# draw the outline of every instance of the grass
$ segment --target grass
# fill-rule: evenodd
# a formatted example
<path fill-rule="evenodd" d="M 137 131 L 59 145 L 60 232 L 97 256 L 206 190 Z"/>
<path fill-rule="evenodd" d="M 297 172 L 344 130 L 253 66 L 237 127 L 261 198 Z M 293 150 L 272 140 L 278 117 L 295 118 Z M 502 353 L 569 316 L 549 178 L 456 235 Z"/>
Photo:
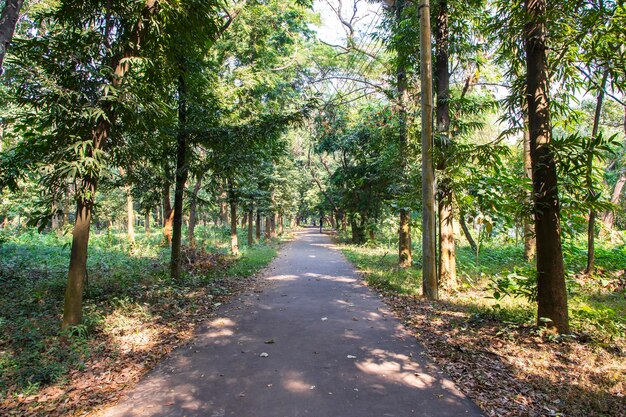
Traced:
<path fill-rule="evenodd" d="M 590 279 L 581 277 L 580 271 L 584 268 L 586 260 L 584 241 L 567 242 L 564 246 L 564 256 L 567 273 L 570 315 L 572 331 L 594 337 L 597 341 L 604 342 L 626 338 L 626 290 L 616 290 L 610 283 L 623 282 L 626 263 L 626 245 L 613 245 L 602 242 L 597 243 L 596 256 L 597 274 Z M 493 282 L 515 273 L 513 277 L 523 276 L 530 277 L 534 275 L 534 266 L 523 258 L 523 246 L 493 241 L 484 245 L 478 257 L 466 246 L 457 247 L 457 272 L 461 284 L 457 291 L 443 295 L 446 300 L 466 307 L 474 313 L 502 321 L 531 326 L 536 320 L 536 304 L 524 297 L 503 296 L 498 299 L 494 298 Z M 415 263 L 420 263 L 419 252 L 414 251 L 414 267 L 409 269 L 401 269 L 397 267 L 396 249 L 383 244 L 354 245 L 346 243 L 343 238 L 342 250 L 345 256 L 363 272 L 368 283 L 380 289 L 400 294 L 421 295 L 421 269 Z"/>
<path fill-rule="evenodd" d="M 276 256 L 276 241 L 248 247 L 245 242 L 245 231 L 240 232 L 240 257 L 234 258 L 227 254 L 230 231 L 220 228 L 198 227 L 196 233 L 199 245 L 218 261 L 215 267 L 184 273 L 181 280 L 174 282 L 168 276 L 169 249 L 162 244 L 160 233 L 147 234 L 137 233 L 135 245 L 130 245 L 124 233 L 112 231 L 92 232 L 88 264 L 88 284 L 85 291 L 83 324 L 62 334 L 59 329 L 63 298 L 66 283 L 71 237 L 50 233 L 38 234 L 35 230 L 0 231 L 0 411 L 15 398 L 25 398 L 41 392 L 45 387 L 68 384 L 75 373 L 84 371 L 102 356 L 112 363 L 128 355 L 143 354 L 172 338 L 177 338 L 190 330 L 195 320 L 202 320 L 211 307 L 230 294 L 249 277 L 267 265 Z"/>

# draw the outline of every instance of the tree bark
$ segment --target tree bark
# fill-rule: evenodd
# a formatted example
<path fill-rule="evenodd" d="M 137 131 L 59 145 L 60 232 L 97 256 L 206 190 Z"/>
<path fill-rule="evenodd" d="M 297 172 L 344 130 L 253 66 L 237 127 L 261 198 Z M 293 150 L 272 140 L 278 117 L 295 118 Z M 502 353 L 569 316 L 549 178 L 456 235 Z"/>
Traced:
<path fill-rule="evenodd" d="M 230 210 L 231 232 L 231 251 L 234 256 L 238 256 L 239 254 L 238 240 L 237 231 L 237 206 L 234 197 L 231 197 L 230 202 Z"/>
<path fill-rule="evenodd" d="M 133 200 L 132 195 L 131 188 L 128 184 L 126 187 L 125 185 L 125 190 L 127 202 L 127 236 L 130 243 L 134 244 L 135 240 L 134 221 L 135 223 L 134 208 Z"/>
<path fill-rule="evenodd" d="M 435 185 L 433 161 L 433 99 L 432 76 L 431 41 L 430 18 L 430 7 L 429 0 L 421 0 L 419 4 L 420 26 L 421 111 L 422 121 L 421 137 L 422 145 L 422 227 L 423 231 L 422 246 L 422 267 L 423 295 L 428 299 L 434 300 L 438 299 L 438 288 L 436 268 L 436 255 L 435 242 L 436 238 L 435 215 Z"/>
<path fill-rule="evenodd" d="M 271 225 L 270 234 L 271 238 L 276 238 L 277 236 L 277 213 L 273 212 L 271 215 L 270 224 Z"/>
<path fill-rule="evenodd" d="M 271 238 L 271 217 L 273 217 L 274 216 L 270 213 L 266 213 L 264 217 L 265 223 L 265 227 L 264 236 L 266 240 L 270 240 Z"/>
<path fill-rule="evenodd" d="M 254 233 L 253 229 L 254 225 L 253 219 L 254 215 L 254 213 L 252 209 L 251 208 L 248 212 L 247 221 L 248 219 L 247 238 L 247 242 L 249 247 L 251 247 L 254 243 L 254 236 L 253 238 Z"/>
<path fill-rule="evenodd" d="M 407 110 L 408 92 L 408 84 L 406 72 L 407 55 L 400 50 L 398 52 L 398 64 L 396 70 L 397 94 L 397 103 L 399 126 L 399 161 L 401 172 L 401 183 L 406 184 L 406 176 L 408 153 L 408 114 Z M 410 212 L 405 207 L 401 207 L 399 211 L 398 245 L 399 267 L 406 268 L 412 266 L 412 250 L 410 240 Z M 405 8 L 405 0 L 396 0 L 396 21 L 399 26 L 403 19 L 403 12 Z"/>
<path fill-rule="evenodd" d="M 178 79 L 178 121 L 177 144 L 177 157 L 175 181 L 175 189 L 171 251 L 170 270 L 170 275 L 173 280 L 179 280 L 181 273 L 181 253 L 182 237 L 183 207 L 184 191 L 189 169 L 188 162 L 188 146 L 187 117 L 187 89 L 185 77 L 186 73 L 185 64 L 181 62 L 180 67 L 180 73 Z"/>
<path fill-rule="evenodd" d="M 526 260 L 529 261 L 533 260 L 535 256 L 536 248 L 535 236 L 532 223 L 533 223 L 532 213 L 524 216 L 524 255 Z M 530 150 L 530 137 L 528 123 L 528 109 L 526 103 L 524 106 L 524 127 L 523 146 L 524 170 L 526 177 L 532 181 L 532 166 Z M 528 200 L 532 202 L 532 192 L 528 194 Z"/>
<path fill-rule="evenodd" d="M 596 211 L 591 209 L 589 213 L 587 240 L 587 262 L 585 270 L 585 274 L 593 274 L 595 267 L 595 229 Z M 597 96 L 596 106 L 595 111 L 592 130 L 592 140 L 590 143 L 597 137 L 599 128 L 604 97 L 604 91 L 609 74 L 608 70 L 605 69 Z M 587 163 L 587 187 L 590 200 L 594 198 L 596 194 L 593 188 L 593 180 L 592 176 L 593 170 L 593 155 L 590 148 Z"/>
<path fill-rule="evenodd" d="M 449 105 L 450 95 L 449 87 L 450 83 L 449 60 L 449 23 L 448 4 L 446 0 L 440 0 L 436 22 L 436 62 L 435 73 L 437 94 L 436 115 L 438 143 L 442 156 L 437 167 L 442 176 L 438 192 L 439 248 L 439 258 L 438 279 L 439 285 L 448 289 L 453 289 L 457 287 L 456 268 L 456 259 L 454 235 L 454 217 L 452 191 L 452 185 L 450 179 L 445 177 L 446 163 L 449 142 L 451 141 L 450 132 L 450 109 Z"/>
<path fill-rule="evenodd" d="M 546 0 L 525 0 L 525 4 L 528 20 L 525 32 L 527 75 L 527 97 L 533 178 L 535 230 L 537 249 L 538 311 L 538 324 L 554 328 L 561 333 L 569 333 L 567 298 L 561 241 L 560 212 L 557 175 L 553 152 L 550 147 L 552 132 L 548 93 L 548 68 L 546 48 Z"/>
<path fill-rule="evenodd" d="M 68 275 L 68 283 L 65 295 L 64 309 L 61 327 L 64 329 L 82 322 L 82 301 L 87 261 L 90 223 L 93 209 L 98 180 L 95 176 L 88 175 L 80 180 L 80 188 L 76 190 L 77 206 L 76 218 L 73 232 L 72 245 Z M 152 15 L 157 11 L 158 0 L 146 0 L 142 13 L 135 30 L 131 35 L 123 53 L 112 57 L 110 65 L 114 70 L 110 84 L 118 89 L 130 68 L 127 58 L 137 55 L 141 43 L 146 33 L 148 24 Z M 98 119 L 91 135 L 92 145 L 87 156 L 93 158 L 95 153 L 103 147 L 108 139 L 111 126 L 110 121 L 115 119 L 111 103 L 104 104 L 104 112 L 107 116 Z"/>
<path fill-rule="evenodd" d="M 3 61 L 14 34 L 15 29 L 24 0 L 6 0 L 5 6 L 0 17 L 0 74 L 3 73 Z"/>
<path fill-rule="evenodd" d="M 149 208 L 145 213 L 144 224 L 145 234 L 148 235 L 150 234 L 150 223 L 151 211 Z"/>
<path fill-rule="evenodd" d="M 256 214 L 255 231 L 256 241 L 259 242 L 261 241 L 261 226 L 262 220 L 261 215 L 259 210 L 257 208 Z"/>
<path fill-rule="evenodd" d="M 199 176 L 193 190 L 190 201 L 189 223 L 188 232 L 188 243 L 191 248 L 196 248 L 195 232 L 195 228 L 197 221 L 197 198 L 199 191 L 201 187 L 202 180 L 202 176 Z"/>

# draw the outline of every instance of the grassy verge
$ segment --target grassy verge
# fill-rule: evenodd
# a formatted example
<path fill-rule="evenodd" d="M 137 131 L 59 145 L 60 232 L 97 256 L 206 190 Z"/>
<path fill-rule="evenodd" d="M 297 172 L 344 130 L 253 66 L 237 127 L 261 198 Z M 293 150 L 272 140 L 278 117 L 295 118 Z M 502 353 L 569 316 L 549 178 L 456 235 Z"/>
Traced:
<path fill-rule="evenodd" d="M 558 337 L 534 326 L 536 305 L 523 297 L 504 296 L 495 300 L 493 283 L 512 274 L 525 274 L 530 267 L 523 259 L 521 249 L 512 245 L 495 245 L 486 247 L 478 258 L 466 248 L 460 248 L 457 268 L 463 282 L 458 290 L 444 295 L 441 302 L 426 302 L 417 297 L 421 292 L 421 274 L 418 266 L 408 270 L 398 270 L 395 249 L 373 246 L 357 246 L 343 243 L 340 247 L 344 254 L 363 273 L 365 280 L 383 294 L 391 307 L 425 346 L 431 356 L 456 382 L 461 389 L 481 406 L 488 415 L 527 416 L 538 415 L 601 416 L 626 416 L 626 367 L 623 362 L 626 355 L 626 295 L 623 288 L 608 282 L 620 282 L 626 262 L 626 252 L 623 247 L 600 248 L 598 262 L 600 273 L 590 280 L 571 271 L 580 267 L 579 252 L 566 247 L 566 262 L 569 268 L 570 316 L 574 335 L 566 337 Z"/>
<path fill-rule="evenodd" d="M 122 389 L 135 381 L 162 356 L 192 337 L 195 326 L 211 314 L 212 310 L 231 296 L 253 285 L 253 276 L 274 258 L 278 241 L 252 246 L 240 245 L 241 255 L 235 258 L 226 253 L 228 235 L 223 229 L 201 229 L 197 232 L 202 250 L 186 252 L 185 272 L 181 280 L 174 282 L 168 276 L 169 249 L 160 244 L 161 236 L 139 234 L 134 245 L 130 245 L 123 233 L 94 233 L 91 240 L 88 274 L 88 284 L 85 294 L 83 324 L 61 334 L 59 328 L 69 251 L 69 237 L 52 234 L 40 235 L 30 230 L 17 234 L 0 236 L 0 393 L 0 415 L 66 415 L 80 413 L 116 399 Z"/>

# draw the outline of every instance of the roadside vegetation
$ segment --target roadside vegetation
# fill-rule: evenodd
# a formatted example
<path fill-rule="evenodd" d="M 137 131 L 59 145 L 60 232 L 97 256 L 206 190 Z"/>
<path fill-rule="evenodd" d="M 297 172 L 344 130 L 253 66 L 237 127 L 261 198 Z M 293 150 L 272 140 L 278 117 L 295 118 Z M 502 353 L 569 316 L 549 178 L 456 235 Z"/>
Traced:
<path fill-rule="evenodd" d="M 276 254 L 278 239 L 249 246 L 241 244 L 239 256 L 230 255 L 230 228 L 215 226 L 199 226 L 196 231 L 198 249 L 183 247 L 183 274 L 179 280 L 171 280 L 168 269 L 168 249 L 161 234 L 137 233 L 135 242 L 130 246 L 125 232 L 109 229 L 92 234 L 83 323 L 65 330 L 60 330 L 59 323 L 66 280 L 70 236 L 54 233 L 39 234 L 35 229 L 0 230 L 0 332 L 4 335 L 0 340 L 0 414 L 17 416 L 36 415 L 66 415 L 86 411 L 117 398 L 122 389 L 132 384 L 169 351 L 189 341 L 197 324 L 209 318 L 213 310 L 238 292 L 252 287 L 254 275 L 270 262 Z M 243 238 L 246 230 L 239 229 Z"/>
<path fill-rule="evenodd" d="M 382 294 L 388 304 L 427 349 L 428 353 L 455 381 L 462 390 L 473 399 L 490 415 L 527 416 L 531 415 L 618 416 L 626 413 L 626 373 L 623 365 L 626 354 L 626 244 L 603 242 L 596 247 L 597 270 L 593 277 L 581 273 L 586 258 L 584 241 L 568 241 L 564 247 L 572 334 L 560 336 L 536 325 L 535 283 L 533 279 L 533 264 L 524 260 L 524 246 L 497 237 L 487 240 L 478 257 L 468 245 L 459 244 L 457 255 L 458 274 L 461 278 L 460 286 L 437 301 L 421 300 L 421 269 L 398 269 L 395 249 L 380 241 L 359 245 L 350 244 L 346 236 L 338 236 L 339 247 L 347 258 L 361 271 L 366 282 Z"/>

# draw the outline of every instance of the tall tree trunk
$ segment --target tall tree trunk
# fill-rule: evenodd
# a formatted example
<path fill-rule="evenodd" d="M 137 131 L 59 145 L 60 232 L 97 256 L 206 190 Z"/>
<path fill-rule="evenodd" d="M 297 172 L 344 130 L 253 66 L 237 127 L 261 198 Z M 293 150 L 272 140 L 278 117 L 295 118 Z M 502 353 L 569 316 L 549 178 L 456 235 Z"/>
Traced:
<path fill-rule="evenodd" d="M 271 239 L 271 217 L 273 217 L 272 213 L 266 213 L 264 217 L 265 219 L 265 229 L 264 233 L 265 235 L 265 239 L 267 240 Z"/>
<path fill-rule="evenodd" d="M 435 243 L 436 239 L 435 214 L 435 185 L 433 159 L 433 100 L 430 13 L 430 7 L 429 0 L 421 0 L 419 4 L 420 26 L 421 111 L 421 121 L 422 127 L 421 131 L 422 151 L 422 228 L 423 232 L 422 245 L 422 267 L 423 295 L 428 299 L 434 300 L 438 299 L 438 288 L 436 268 L 436 254 Z"/>
<path fill-rule="evenodd" d="M 440 182 L 438 193 L 439 247 L 439 257 L 438 280 L 440 286 L 453 290 L 457 286 L 456 269 L 456 259 L 454 235 L 454 225 L 452 189 L 451 179 L 445 177 L 446 163 L 450 138 L 450 109 L 449 105 L 450 95 L 449 87 L 450 83 L 449 60 L 449 17 L 447 0 L 440 0 L 436 22 L 436 61 L 435 74 L 437 94 L 436 109 L 436 117 L 438 138 L 438 143 L 442 156 L 437 168 L 441 172 L 442 178 Z"/>
<path fill-rule="evenodd" d="M 253 229 L 254 225 L 253 221 L 254 213 L 252 209 L 251 208 L 248 212 L 247 221 L 248 219 L 247 238 L 247 242 L 249 247 L 251 247 L 254 243 L 254 239 L 253 235 L 254 233 Z"/>
<path fill-rule="evenodd" d="M 231 232 L 231 251 L 233 255 L 237 256 L 239 253 L 238 243 L 237 228 L 237 206 L 234 197 L 231 197 L 230 202 L 230 210 Z"/>
<path fill-rule="evenodd" d="M 174 208 L 170 268 L 170 275 L 173 280 L 179 280 L 181 273 L 181 254 L 184 192 L 189 170 L 188 161 L 188 151 L 187 112 L 187 89 L 185 77 L 186 73 L 185 63 L 181 62 L 180 67 L 180 73 L 178 79 L 178 122 L 177 145 L 177 160 L 175 180 L 175 187 Z"/>
<path fill-rule="evenodd" d="M 277 236 L 277 213 L 273 212 L 272 211 L 270 222 L 270 234 L 271 238 L 276 238 Z"/>
<path fill-rule="evenodd" d="M 197 198 L 199 191 L 201 187 L 202 180 L 202 176 L 199 176 L 193 190 L 190 201 L 189 216 L 188 239 L 188 243 L 190 247 L 194 248 L 196 247 L 195 232 L 195 228 L 197 221 Z"/>
<path fill-rule="evenodd" d="M 585 270 L 585 274 L 593 274 L 595 261 L 595 229 L 596 211 L 592 209 L 589 214 L 587 241 L 587 262 Z M 596 139 L 598 133 L 604 97 L 604 91 L 609 74 L 608 70 L 605 69 L 597 96 L 596 106 L 595 111 L 592 130 L 592 140 L 590 143 Z M 586 183 L 590 200 L 594 198 L 596 194 L 593 188 L 593 155 L 590 148 L 587 163 L 587 179 Z"/>
<path fill-rule="evenodd" d="M 546 0 L 524 0 L 528 19 L 526 30 L 527 96 L 533 179 L 535 228 L 537 251 L 538 309 L 538 324 L 556 328 L 559 333 L 569 333 L 567 299 L 560 231 L 560 210 L 557 183 L 557 175 L 553 153 L 550 147 L 552 132 L 548 93 L 548 71 L 546 37 Z"/>
<path fill-rule="evenodd" d="M 149 208 L 145 213 L 144 224 L 145 234 L 148 235 L 150 234 L 150 223 L 151 211 Z"/>
<path fill-rule="evenodd" d="M 277 231 L 279 236 L 281 236 L 283 235 L 284 227 L 284 214 L 281 212 L 279 212 L 278 217 L 278 222 Z"/>
<path fill-rule="evenodd" d="M 135 223 L 134 208 L 133 200 L 132 196 L 131 187 L 127 185 L 125 186 L 125 190 L 127 202 L 127 236 L 130 243 L 134 244 L 135 240 L 134 221 Z"/>
<path fill-rule="evenodd" d="M 0 75 L 3 71 L 3 61 L 8 48 L 11 42 L 22 6 L 23 6 L 24 0 L 6 0 L 5 6 L 0 17 Z"/>
<path fill-rule="evenodd" d="M 257 208 L 256 214 L 255 231 L 256 241 L 259 242 L 261 241 L 261 226 L 262 220 L 261 215 L 259 210 Z"/>
<path fill-rule="evenodd" d="M 533 221 L 532 214 L 524 215 L 524 255 L 526 260 L 529 261 L 533 260 L 535 256 L 536 248 L 535 236 L 533 228 Z M 526 103 L 524 106 L 524 125 L 523 148 L 523 154 L 524 170 L 526 177 L 532 181 L 532 166 L 530 148 L 530 136 L 528 124 L 528 109 Z M 528 196 L 529 201 L 532 202 L 532 191 Z"/>
<path fill-rule="evenodd" d="M 82 301 L 87 261 L 90 223 L 92 214 L 98 178 L 88 175 L 80 180 L 80 188 L 76 190 L 77 206 L 76 218 L 73 233 L 68 276 L 68 283 L 65 295 L 64 309 L 61 327 L 64 329 L 82 322 Z M 136 26 L 136 30 L 132 33 L 128 42 L 125 46 L 123 53 L 112 58 L 110 68 L 114 69 L 110 83 L 114 88 L 119 88 L 129 69 L 128 59 L 138 53 L 140 44 L 145 36 L 148 22 L 157 9 L 157 0 L 146 0 L 144 8 Z M 98 119 L 91 135 L 92 145 L 87 156 L 91 157 L 104 146 L 109 136 L 111 126 L 110 121 L 115 119 L 111 104 L 104 104 L 104 112 L 107 116 Z"/>
<path fill-rule="evenodd" d="M 406 177 L 408 154 L 408 114 L 407 110 L 408 92 L 408 84 L 406 72 L 407 58 L 406 54 L 399 50 L 398 55 L 398 62 L 396 70 L 397 94 L 397 102 L 399 126 L 399 162 L 401 170 L 401 182 L 406 184 Z M 412 266 L 412 250 L 410 240 L 410 212 L 401 202 L 399 212 L 398 245 L 399 267 L 406 268 Z M 403 20 L 403 12 L 405 8 L 405 0 L 396 0 L 396 22 L 399 26 Z"/>

